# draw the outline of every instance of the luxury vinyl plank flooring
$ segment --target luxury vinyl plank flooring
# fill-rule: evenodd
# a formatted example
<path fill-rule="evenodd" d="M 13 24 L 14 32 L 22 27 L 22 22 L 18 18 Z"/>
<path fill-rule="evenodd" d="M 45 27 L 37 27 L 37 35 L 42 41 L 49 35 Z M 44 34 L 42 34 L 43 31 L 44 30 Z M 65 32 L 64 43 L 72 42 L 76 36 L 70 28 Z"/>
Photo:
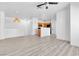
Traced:
<path fill-rule="evenodd" d="M 79 56 L 79 47 L 71 46 L 67 41 L 56 39 L 54 35 L 52 35 L 50 36 L 41 38 L 36 36 L 27 36 L 25 37 L 11 38 L 3 40 L 0 40 L 0 56 Z"/>

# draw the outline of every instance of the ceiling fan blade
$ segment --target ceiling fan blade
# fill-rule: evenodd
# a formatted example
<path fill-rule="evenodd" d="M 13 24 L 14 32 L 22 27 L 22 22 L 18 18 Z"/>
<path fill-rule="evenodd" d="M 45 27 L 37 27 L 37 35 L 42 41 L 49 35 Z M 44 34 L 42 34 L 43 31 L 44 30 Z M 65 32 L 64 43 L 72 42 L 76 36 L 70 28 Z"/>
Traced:
<path fill-rule="evenodd" d="M 39 7 L 45 4 L 41 4 L 36 6 Z"/>
<path fill-rule="evenodd" d="M 37 5 L 37 7 L 41 7 L 40 6 L 48 4 L 47 3 L 46 1 L 45 3 Z"/>
<path fill-rule="evenodd" d="M 50 4 L 58 4 L 58 2 L 47 2 Z"/>

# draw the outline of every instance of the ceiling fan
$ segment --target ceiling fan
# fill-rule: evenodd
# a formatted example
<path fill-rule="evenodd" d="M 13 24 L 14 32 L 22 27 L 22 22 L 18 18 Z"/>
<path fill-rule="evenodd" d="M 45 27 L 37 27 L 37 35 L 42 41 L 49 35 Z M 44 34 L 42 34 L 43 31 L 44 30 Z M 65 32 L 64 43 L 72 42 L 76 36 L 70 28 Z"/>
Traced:
<path fill-rule="evenodd" d="M 50 5 L 57 5 L 59 3 L 57 2 L 45 2 L 36 6 L 39 8 L 41 8 L 41 6 L 45 5 L 46 6 L 45 9 L 48 9 L 48 5 L 47 7 L 48 3 Z"/>

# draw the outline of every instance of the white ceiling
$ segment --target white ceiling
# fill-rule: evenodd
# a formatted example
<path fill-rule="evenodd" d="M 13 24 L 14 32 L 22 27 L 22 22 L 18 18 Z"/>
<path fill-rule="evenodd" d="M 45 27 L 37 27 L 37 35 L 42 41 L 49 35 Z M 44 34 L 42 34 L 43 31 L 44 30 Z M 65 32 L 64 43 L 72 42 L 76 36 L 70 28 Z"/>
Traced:
<path fill-rule="evenodd" d="M 42 2 L 0 2 L 0 11 L 5 11 L 6 16 L 15 16 L 26 17 L 31 16 L 29 17 L 36 16 L 40 16 L 38 15 L 43 14 L 47 12 L 49 16 L 51 16 L 58 11 L 65 7 L 70 3 L 66 2 L 61 2 L 57 5 L 49 5 L 49 7 L 47 11 L 45 10 L 44 6 L 40 9 L 35 6 L 41 3 L 44 3 Z"/>

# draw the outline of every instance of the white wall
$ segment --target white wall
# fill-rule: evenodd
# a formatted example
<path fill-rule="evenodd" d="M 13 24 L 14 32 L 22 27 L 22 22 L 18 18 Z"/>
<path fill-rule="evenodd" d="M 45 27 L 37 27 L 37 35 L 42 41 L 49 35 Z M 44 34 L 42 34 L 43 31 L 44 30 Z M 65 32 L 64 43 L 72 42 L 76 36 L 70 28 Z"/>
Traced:
<path fill-rule="evenodd" d="M 0 39 L 4 39 L 5 38 L 4 35 L 4 22 L 5 16 L 4 12 L 0 12 Z"/>
<path fill-rule="evenodd" d="M 51 30 L 52 34 L 56 34 L 56 14 L 52 16 L 51 21 Z"/>
<path fill-rule="evenodd" d="M 5 38 L 9 38 L 14 37 L 25 36 L 33 34 L 32 33 L 32 23 L 31 19 L 24 18 L 26 19 L 24 20 L 25 19 L 20 20 L 23 22 L 17 23 L 13 22 L 13 18 L 11 17 L 6 17 L 5 20 L 5 30 L 4 35 L 5 33 Z"/>
<path fill-rule="evenodd" d="M 57 19 L 56 20 L 56 33 L 57 39 L 60 39 L 70 41 L 70 19 L 69 14 L 70 16 L 69 12 L 70 14 L 69 8 L 69 4 L 68 6 L 61 10 L 56 14 Z"/>
<path fill-rule="evenodd" d="M 70 14 L 71 16 L 70 15 L 71 19 L 70 17 L 71 21 L 71 44 L 77 46 L 79 46 L 79 3 L 71 3 L 71 5 L 70 9 L 71 7 L 70 12 L 71 10 Z"/>

